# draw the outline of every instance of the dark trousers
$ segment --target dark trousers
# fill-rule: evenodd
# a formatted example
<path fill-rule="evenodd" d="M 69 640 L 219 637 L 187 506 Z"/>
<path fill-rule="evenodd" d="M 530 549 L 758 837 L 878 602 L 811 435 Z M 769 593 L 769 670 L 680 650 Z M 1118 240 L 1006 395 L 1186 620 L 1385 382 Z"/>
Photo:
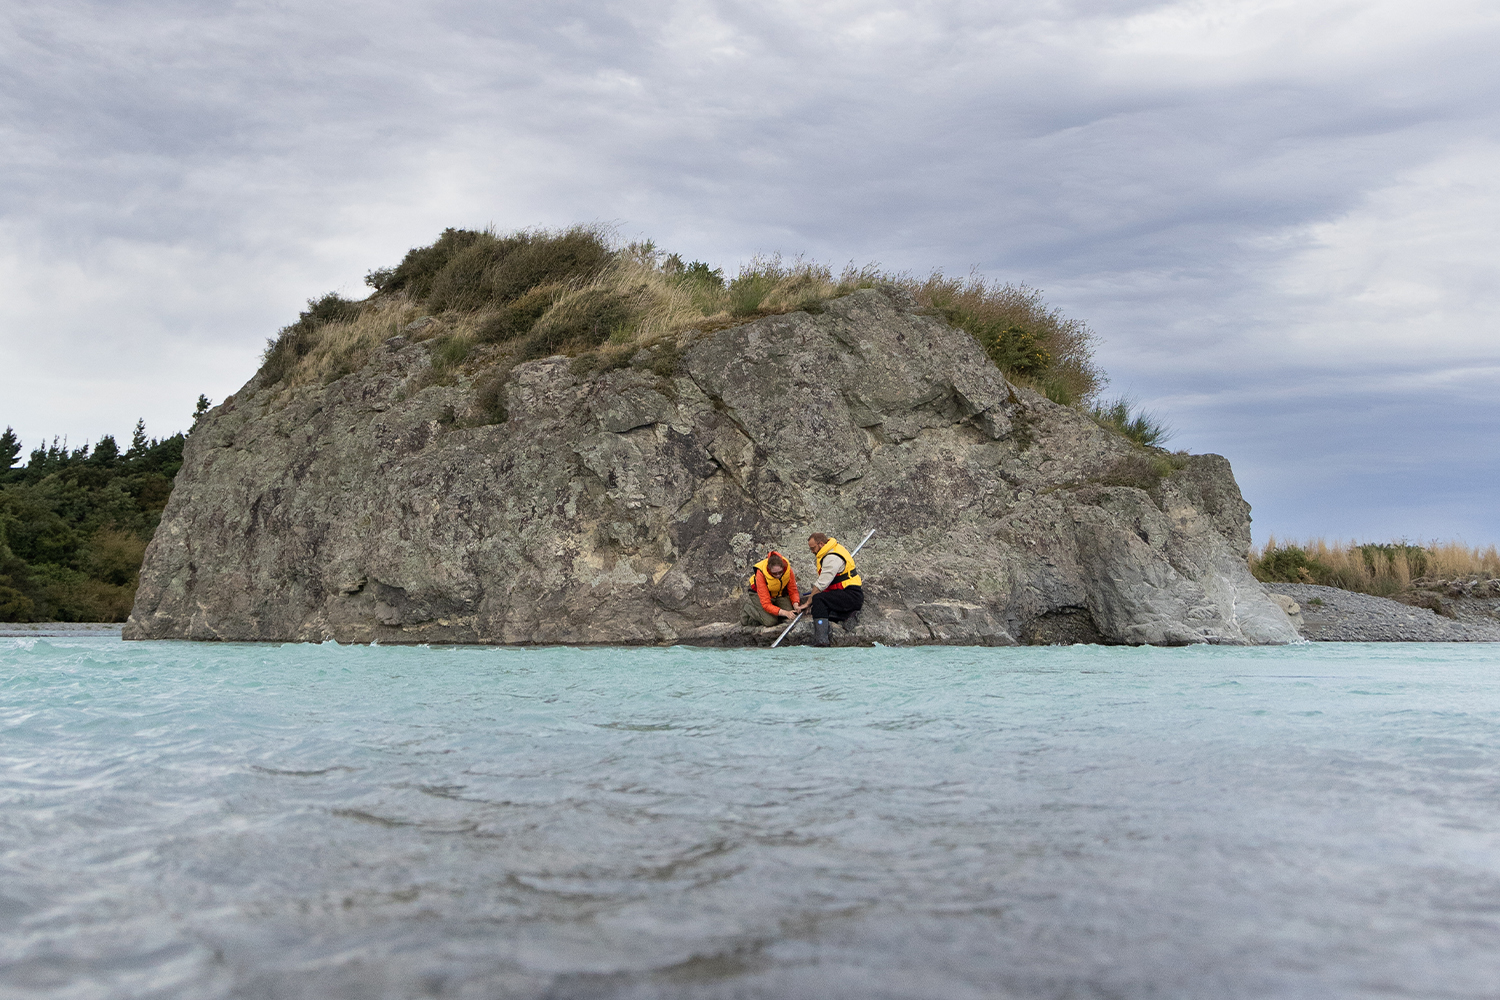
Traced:
<path fill-rule="evenodd" d="M 862 587 L 856 586 L 819 592 L 813 596 L 809 610 L 810 615 L 815 619 L 823 618 L 831 621 L 840 622 L 859 611 L 863 604 L 863 596 Z"/>

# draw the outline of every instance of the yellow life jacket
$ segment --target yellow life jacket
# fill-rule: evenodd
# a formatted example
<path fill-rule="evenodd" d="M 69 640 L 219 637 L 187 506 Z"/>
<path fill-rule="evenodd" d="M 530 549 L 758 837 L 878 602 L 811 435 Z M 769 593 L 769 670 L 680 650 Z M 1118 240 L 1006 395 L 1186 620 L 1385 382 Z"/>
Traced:
<path fill-rule="evenodd" d="M 789 586 L 792 578 L 792 572 L 789 562 L 782 558 L 786 568 L 784 574 L 779 578 L 772 575 L 768 567 L 770 554 L 766 558 L 755 564 L 754 571 L 747 581 L 747 589 L 755 591 L 755 572 L 760 573 L 765 578 L 769 595 L 773 600 L 781 596 Z"/>
<path fill-rule="evenodd" d="M 816 554 L 818 573 L 821 577 L 823 558 L 831 552 L 844 560 L 844 569 L 837 575 L 826 589 L 834 590 L 855 586 L 862 586 L 862 580 L 858 573 L 853 557 L 836 539 L 830 539 Z"/>

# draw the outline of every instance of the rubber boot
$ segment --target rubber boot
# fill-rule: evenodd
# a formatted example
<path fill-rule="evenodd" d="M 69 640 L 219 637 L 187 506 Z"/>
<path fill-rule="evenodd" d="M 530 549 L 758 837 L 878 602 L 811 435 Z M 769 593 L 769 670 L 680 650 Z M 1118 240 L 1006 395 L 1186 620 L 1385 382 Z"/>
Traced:
<path fill-rule="evenodd" d="M 815 619 L 813 626 L 813 632 L 812 647 L 829 647 L 831 642 L 831 624 L 828 619 Z"/>

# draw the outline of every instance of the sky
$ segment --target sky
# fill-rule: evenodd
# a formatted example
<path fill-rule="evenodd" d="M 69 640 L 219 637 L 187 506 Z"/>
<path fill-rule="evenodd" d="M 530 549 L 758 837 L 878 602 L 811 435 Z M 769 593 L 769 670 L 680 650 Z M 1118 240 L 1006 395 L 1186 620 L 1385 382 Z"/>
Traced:
<path fill-rule="evenodd" d="M 1500 252 L 1500 7 L 1491 0 L 1077 0 L 902 2 L 572 2 L 169 0 L 15 0 L 0 7 L 0 419 L 29 449 L 60 435 L 75 446 L 108 433 L 127 441 L 137 417 L 161 437 L 187 426 L 200 392 L 218 403 L 253 375 L 266 340 L 326 291 L 363 297 L 363 276 L 453 226 L 510 229 L 596 223 L 733 272 L 759 253 L 1025 283 L 1097 332 L 1108 397 L 1124 395 L 1174 428 L 1169 447 L 1227 455 L 1253 512 L 1254 537 L 1500 542 Z"/>

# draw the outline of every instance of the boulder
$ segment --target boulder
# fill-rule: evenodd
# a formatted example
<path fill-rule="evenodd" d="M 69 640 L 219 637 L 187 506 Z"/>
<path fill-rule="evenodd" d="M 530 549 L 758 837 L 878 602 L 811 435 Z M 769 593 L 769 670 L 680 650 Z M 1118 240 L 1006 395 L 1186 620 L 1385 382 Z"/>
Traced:
<path fill-rule="evenodd" d="M 1301 629 L 1305 624 L 1301 611 L 1301 606 L 1290 596 L 1273 592 L 1268 596 L 1280 607 L 1294 627 Z"/>
<path fill-rule="evenodd" d="M 868 599 L 856 636 L 834 631 L 839 643 L 1000 645 L 1079 641 L 1134 644 L 1281 643 L 1298 639 L 1286 615 L 1248 573 L 1249 511 L 1225 459 L 1143 450 L 1075 410 L 1008 383 L 969 335 L 876 289 L 830 301 L 819 311 L 770 316 L 711 333 L 690 332 L 637 353 L 627 366 L 600 372 L 562 356 L 464 373 L 452 385 L 429 384 L 431 344 L 396 336 L 360 370 L 325 385 L 285 388 L 259 375 L 193 429 L 174 492 L 146 556 L 126 638 L 553 644 L 768 644 L 780 631 L 738 626 L 738 599 L 751 564 L 773 548 L 791 556 L 802 582 L 813 574 L 806 536 L 822 530 L 853 545 L 872 527 L 877 532 L 858 559 Z M 503 422 L 478 423 L 475 395 L 502 378 Z"/>

